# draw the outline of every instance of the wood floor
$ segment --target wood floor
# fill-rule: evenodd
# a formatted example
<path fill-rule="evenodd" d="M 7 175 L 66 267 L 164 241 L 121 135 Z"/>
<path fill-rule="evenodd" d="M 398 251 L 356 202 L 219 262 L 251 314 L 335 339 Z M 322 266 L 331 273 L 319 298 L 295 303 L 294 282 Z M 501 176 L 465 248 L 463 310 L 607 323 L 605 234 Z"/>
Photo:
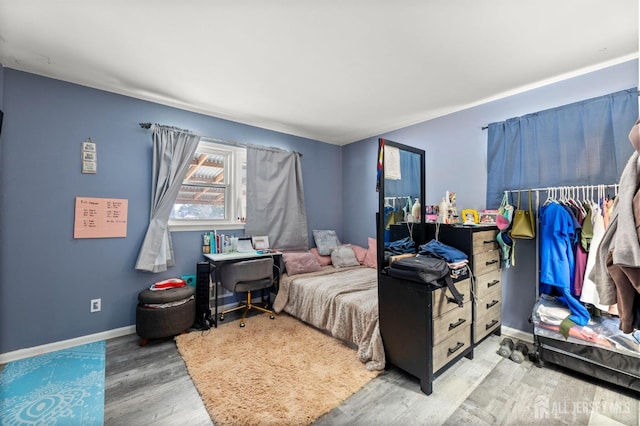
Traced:
<path fill-rule="evenodd" d="M 438 425 L 443 424 L 552 425 L 613 425 L 640 425 L 640 402 L 637 394 L 547 365 L 542 369 L 527 361 L 519 364 L 495 354 L 501 338 L 492 335 L 475 350 L 473 360 L 463 359 L 434 381 L 434 393 L 428 397 L 420 391 L 418 380 L 392 366 L 339 406 L 316 421 L 314 425 Z M 105 409 L 105 425 L 211 425 L 211 421 L 179 355 L 172 339 L 152 342 L 141 348 L 135 335 L 109 340 L 107 345 Z"/>

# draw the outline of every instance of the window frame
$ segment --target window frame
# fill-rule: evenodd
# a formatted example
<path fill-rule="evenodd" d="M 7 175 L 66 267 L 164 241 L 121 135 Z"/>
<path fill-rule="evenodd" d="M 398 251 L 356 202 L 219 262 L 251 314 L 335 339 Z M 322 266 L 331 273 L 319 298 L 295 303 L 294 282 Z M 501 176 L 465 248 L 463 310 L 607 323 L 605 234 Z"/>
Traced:
<path fill-rule="evenodd" d="M 241 207 L 238 202 L 242 196 L 242 175 L 243 157 L 246 164 L 246 147 L 236 144 L 225 144 L 213 139 L 202 137 L 197 148 L 197 152 L 213 153 L 226 156 L 224 175 L 224 183 L 216 185 L 225 188 L 225 215 L 226 219 L 222 220 L 208 219 L 181 219 L 169 218 L 168 224 L 170 232 L 191 231 L 232 230 L 244 230 L 244 222 L 239 219 Z M 246 193 L 244 199 L 246 205 Z"/>

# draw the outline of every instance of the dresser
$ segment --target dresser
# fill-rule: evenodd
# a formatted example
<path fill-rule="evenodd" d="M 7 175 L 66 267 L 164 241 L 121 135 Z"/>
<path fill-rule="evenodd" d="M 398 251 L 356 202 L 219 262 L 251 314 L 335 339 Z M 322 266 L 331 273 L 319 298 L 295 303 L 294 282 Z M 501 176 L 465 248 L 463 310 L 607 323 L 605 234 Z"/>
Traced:
<path fill-rule="evenodd" d="M 392 277 L 382 272 L 379 276 L 378 288 L 379 302 L 379 323 L 388 362 L 417 377 L 420 381 L 421 390 L 428 395 L 433 391 L 432 381 L 462 357 L 473 358 L 472 332 L 473 304 L 471 297 L 471 279 L 465 279 L 455 283 L 457 289 L 464 297 L 463 307 L 458 305 L 444 283 L 427 284 Z"/>
<path fill-rule="evenodd" d="M 469 267 L 474 278 L 472 287 L 474 296 L 473 317 L 473 331 L 472 340 L 474 344 L 479 343 L 491 333 L 500 334 L 502 295 L 501 273 L 500 266 L 500 250 L 496 240 L 498 229 L 493 226 L 470 227 L 466 226 L 426 224 L 426 233 L 427 241 L 433 239 L 438 231 L 438 240 L 462 251 L 469 257 Z"/>

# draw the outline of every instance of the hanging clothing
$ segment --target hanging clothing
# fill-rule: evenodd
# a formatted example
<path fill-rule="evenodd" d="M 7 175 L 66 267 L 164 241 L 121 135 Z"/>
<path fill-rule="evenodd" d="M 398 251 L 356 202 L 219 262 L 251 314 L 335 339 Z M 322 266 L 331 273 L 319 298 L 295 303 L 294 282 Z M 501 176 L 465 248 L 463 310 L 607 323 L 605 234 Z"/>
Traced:
<path fill-rule="evenodd" d="M 624 333 L 630 333 L 636 329 L 640 329 L 640 319 L 638 316 L 640 305 L 640 268 L 632 267 L 627 267 L 613 264 L 613 258 L 614 252 L 609 252 L 606 263 L 608 272 L 615 283 L 617 288 L 618 304 L 618 309 L 620 320 L 620 329 Z"/>
<path fill-rule="evenodd" d="M 594 233 L 593 228 L 594 219 L 593 215 L 594 213 L 591 204 L 587 202 L 583 203 L 583 207 L 586 211 L 586 215 L 582 223 L 581 238 L 580 242 L 585 252 L 589 252 Z"/>
<path fill-rule="evenodd" d="M 592 209 L 593 227 L 593 235 L 591 241 L 584 278 L 581 296 L 580 299 L 583 303 L 588 303 L 593 305 L 601 311 L 606 311 L 609 309 L 609 305 L 600 304 L 600 300 L 596 288 L 596 284 L 588 277 L 595 263 L 599 246 L 605 232 L 604 219 L 598 206 L 596 206 Z"/>
<path fill-rule="evenodd" d="M 638 326 L 636 313 L 640 302 L 637 301 L 640 293 L 640 228 L 635 227 L 640 221 L 640 192 L 638 188 L 640 173 L 639 159 L 640 143 L 640 120 L 638 120 L 629 134 L 629 138 L 636 151 L 631 156 L 620 177 L 619 190 L 614 202 L 609 225 L 606 230 L 598 250 L 598 255 L 590 277 L 596 284 L 601 303 L 606 304 L 613 304 L 617 302 L 620 319 L 620 328 L 623 332 L 628 333 Z"/>
<path fill-rule="evenodd" d="M 608 253 L 613 250 L 612 260 L 613 264 L 631 267 L 640 267 L 640 245 L 636 230 L 633 209 L 633 198 L 635 194 L 636 182 L 638 182 L 638 174 L 637 165 L 638 153 L 634 153 L 623 171 L 620 182 L 620 191 L 615 201 L 610 221 L 600 245 L 595 265 L 590 277 L 597 285 L 601 303 L 608 304 L 616 303 L 615 284 L 606 271 L 606 261 Z"/>
<path fill-rule="evenodd" d="M 585 250 L 581 244 L 576 244 L 575 257 L 575 264 L 574 279 L 572 283 L 572 295 L 578 298 L 581 296 L 583 290 L 583 286 L 585 274 L 586 266 L 588 258 L 588 254 Z"/>
<path fill-rule="evenodd" d="M 579 325 L 586 325 L 589 320 L 590 316 L 587 310 L 571 293 L 571 285 L 574 279 L 575 262 L 574 253 L 574 244 L 576 240 L 576 234 L 574 218 L 564 206 L 553 201 L 540 209 L 540 224 L 539 229 L 540 239 L 539 243 L 541 268 L 540 273 L 540 289 L 542 293 L 559 295 L 559 301 L 568 306 L 571 313 L 569 319 Z"/>

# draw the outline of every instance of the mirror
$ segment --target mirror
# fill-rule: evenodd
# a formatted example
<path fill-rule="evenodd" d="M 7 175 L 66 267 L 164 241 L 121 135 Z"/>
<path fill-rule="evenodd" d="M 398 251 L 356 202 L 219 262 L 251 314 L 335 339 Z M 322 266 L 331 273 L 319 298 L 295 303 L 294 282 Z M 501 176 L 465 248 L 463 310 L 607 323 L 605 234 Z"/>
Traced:
<path fill-rule="evenodd" d="M 423 150 L 380 138 L 378 149 L 378 180 L 377 187 L 379 194 L 379 202 L 377 226 L 377 242 L 378 268 L 381 272 L 388 264 L 389 255 L 404 253 L 416 253 L 419 245 L 424 242 L 425 170 L 425 151 Z M 406 236 L 410 236 L 413 243 L 412 247 L 407 244 Z"/>

